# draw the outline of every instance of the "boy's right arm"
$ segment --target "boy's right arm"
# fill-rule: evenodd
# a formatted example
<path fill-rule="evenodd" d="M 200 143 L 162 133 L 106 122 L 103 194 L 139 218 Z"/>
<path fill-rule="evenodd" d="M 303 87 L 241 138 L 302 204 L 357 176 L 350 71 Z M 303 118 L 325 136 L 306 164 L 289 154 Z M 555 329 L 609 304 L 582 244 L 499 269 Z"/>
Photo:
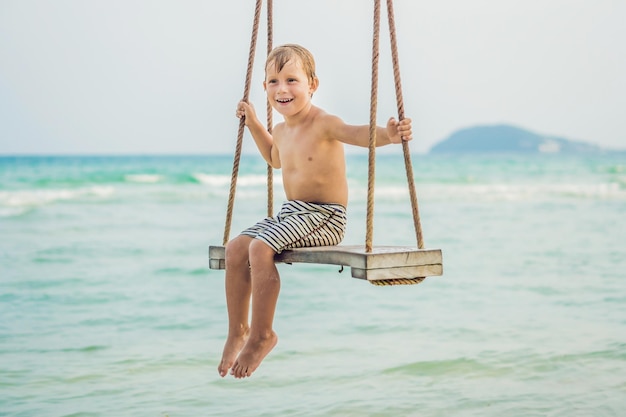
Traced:
<path fill-rule="evenodd" d="M 259 120 L 252 105 L 241 100 L 238 105 L 236 114 L 238 118 L 244 118 L 244 123 L 248 128 L 261 154 L 268 164 L 275 168 L 280 168 L 280 164 L 276 154 L 273 138 L 272 136 Z"/>

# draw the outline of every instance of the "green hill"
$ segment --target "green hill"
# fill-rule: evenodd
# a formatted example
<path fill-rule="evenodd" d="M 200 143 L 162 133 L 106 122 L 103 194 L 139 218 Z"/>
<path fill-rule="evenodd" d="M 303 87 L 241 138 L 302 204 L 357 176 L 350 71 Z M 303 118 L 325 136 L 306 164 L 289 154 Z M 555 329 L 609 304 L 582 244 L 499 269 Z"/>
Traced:
<path fill-rule="evenodd" d="M 492 125 L 488 126 L 479 126 L 458 130 L 431 148 L 430 153 L 564 153 L 599 153 L 604 151 L 600 147 L 590 144 L 557 137 L 538 134 L 518 127 L 507 125 Z"/>

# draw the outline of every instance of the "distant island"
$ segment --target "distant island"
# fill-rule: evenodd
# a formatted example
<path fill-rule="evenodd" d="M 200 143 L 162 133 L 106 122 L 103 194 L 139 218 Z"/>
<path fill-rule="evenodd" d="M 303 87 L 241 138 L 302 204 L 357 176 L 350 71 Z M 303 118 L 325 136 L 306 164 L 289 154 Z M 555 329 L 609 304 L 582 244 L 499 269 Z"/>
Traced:
<path fill-rule="evenodd" d="M 521 128 L 509 125 L 488 125 L 462 129 L 455 132 L 448 137 L 431 148 L 430 153 L 542 153 L 601 153 L 607 151 L 595 145 L 557 137 L 538 134 Z"/>

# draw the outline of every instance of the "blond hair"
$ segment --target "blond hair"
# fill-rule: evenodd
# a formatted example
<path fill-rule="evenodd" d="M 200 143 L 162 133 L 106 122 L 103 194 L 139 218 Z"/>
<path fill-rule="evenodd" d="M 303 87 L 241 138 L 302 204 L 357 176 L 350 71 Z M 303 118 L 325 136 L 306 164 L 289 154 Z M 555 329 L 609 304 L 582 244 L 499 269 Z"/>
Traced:
<path fill-rule="evenodd" d="M 269 65 L 274 64 L 278 73 L 291 60 L 295 58 L 298 60 L 307 76 L 311 84 L 316 78 L 315 71 L 315 61 L 313 55 L 305 48 L 296 44 L 286 44 L 274 48 L 267 57 L 265 69 L 266 69 L 266 73 Z"/>

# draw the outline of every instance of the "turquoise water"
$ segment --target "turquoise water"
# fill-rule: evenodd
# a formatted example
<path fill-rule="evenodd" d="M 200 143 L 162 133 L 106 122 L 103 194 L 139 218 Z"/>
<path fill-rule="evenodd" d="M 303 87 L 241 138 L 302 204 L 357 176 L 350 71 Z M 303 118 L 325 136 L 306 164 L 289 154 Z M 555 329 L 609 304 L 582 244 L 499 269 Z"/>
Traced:
<path fill-rule="evenodd" d="M 376 287 L 325 265 L 281 265 L 282 287 L 275 323 L 280 343 L 249 380 L 220 379 L 216 370 L 227 331 L 222 271 L 208 270 L 207 246 L 221 243 L 232 160 L 230 156 L 162 157 L 1 157 L 0 167 L 0 416 L 622 416 L 626 411 L 626 219 L 626 158 L 625 154 L 593 156 L 415 156 L 414 165 L 426 246 L 444 250 L 444 276 L 430 278 L 418 286 Z M 380 155 L 377 162 L 377 192 L 374 240 L 375 244 L 415 244 L 401 157 Z M 231 235 L 265 213 L 264 164 L 255 155 L 243 158 Z M 366 159 L 362 156 L 348 157 L 350 186 L 349 225 L 345 243 L 362 244 L 365 233 Z M 283 200 L 277 175 L 276 207 Z"/>

